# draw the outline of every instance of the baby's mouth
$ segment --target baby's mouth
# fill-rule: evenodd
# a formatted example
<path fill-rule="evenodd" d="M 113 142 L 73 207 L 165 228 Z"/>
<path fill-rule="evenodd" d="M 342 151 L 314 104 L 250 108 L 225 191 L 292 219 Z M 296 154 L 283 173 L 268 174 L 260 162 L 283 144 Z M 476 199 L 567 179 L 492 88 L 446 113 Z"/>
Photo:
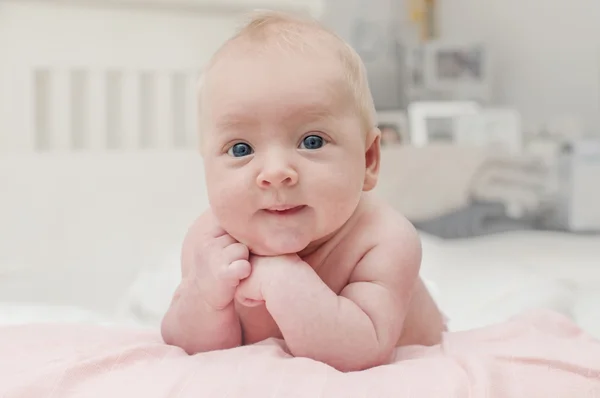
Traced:
<path fill-rule="evenodd" d="M 306 206 L 304 205 L 295 206 L 287 205 L 282 205 L 280 206 L 276 206 L 265 209 L 263 210 L 266 212 L 270 214 L 281 216 L 289 215 L 293 215 L 298 213 L 302 211 Z"/>

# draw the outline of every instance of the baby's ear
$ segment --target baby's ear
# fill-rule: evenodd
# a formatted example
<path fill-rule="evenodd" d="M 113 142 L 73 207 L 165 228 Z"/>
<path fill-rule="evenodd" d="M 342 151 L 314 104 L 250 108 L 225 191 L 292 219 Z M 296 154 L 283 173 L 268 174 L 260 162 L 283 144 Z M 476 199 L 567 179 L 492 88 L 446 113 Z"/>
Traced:
<path fill-rule="evenodd" d="M 380 166 L 380 160 L 381 156 L 380 149 L 380 143 L 381 131 L 376 127 L 369 131 L 366 138 L 365 166 L 366 166 L 363 188 L 363 191 L 371 191 L 377 184 Z"/>

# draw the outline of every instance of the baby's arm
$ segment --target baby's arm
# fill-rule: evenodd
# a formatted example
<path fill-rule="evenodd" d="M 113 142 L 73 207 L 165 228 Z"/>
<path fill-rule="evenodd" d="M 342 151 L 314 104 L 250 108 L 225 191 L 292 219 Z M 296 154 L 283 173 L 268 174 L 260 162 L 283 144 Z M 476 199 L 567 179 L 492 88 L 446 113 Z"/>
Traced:
<path fill-rule="evenodd" d="M 205 302 L 200 291 L 190 282 L 184 279 L 176 291 L 170 306 L 162 321 L 161 329 L 163 340 L 167 344 L 179 347 L 191 355 L 201 352 L 231 348 L 241 345 L 241 325 L 232 304 L 221 310 L 214 309 Z"/>
<path fill-rule="evenodd" d="M 237 284 L 250 273 L 247 248 L 234 240 L 219 227 L 211 213 L 206 213 L 196 221 L 185 237 L 182 252 L 182 280 L 162 321 L 161 330 L 165 343 L 180 347 L 190 354 L 207 351 L 230 348 L 241 345 L 241 326 L 234 307 L 233 298 Z"/>
<path fill-rule="evenodd" d="M 286 280 L 265 290 L 264 295 L 267 308 L 280 328 L 286 342 L 293 355 L 311 358 L 328 364 L 342 371 L 354 371 L 384 364 L 390 360 L 403 329 L 403 323 L 409 308 L 410 299 L 418 278 L 421 259 L 421 246 L 415 231 L 407 227 L 398 234 L 391 234 L 368 252 L 357 265 L 348 284 L 338 297 L 307 264 L 297 267 L 288 267 Z"/>

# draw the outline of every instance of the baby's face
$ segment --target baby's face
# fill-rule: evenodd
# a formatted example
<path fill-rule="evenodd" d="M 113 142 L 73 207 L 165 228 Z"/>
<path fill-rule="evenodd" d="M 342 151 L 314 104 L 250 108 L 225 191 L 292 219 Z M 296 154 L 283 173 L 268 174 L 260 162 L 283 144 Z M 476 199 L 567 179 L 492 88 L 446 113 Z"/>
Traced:
<path fill-rule="evenodd" d="M 223 59 L 215 66 L 207 83 L 204 110 L 203 147 L 207 186 L 210 203 L 223 228 L 239 241 L 246 244 L 252 252 L 262 255 L 274 255 L 300 252 L 312 243 L 325 239 L 343 225 L 355 210 L 363 189 L 365 174 L 365 132 L 361 131 L 360 119 L 341 80 L 342 69 L 333 57 L 283 55 L 275 51 L 261 56 L 240 55 Z"/>

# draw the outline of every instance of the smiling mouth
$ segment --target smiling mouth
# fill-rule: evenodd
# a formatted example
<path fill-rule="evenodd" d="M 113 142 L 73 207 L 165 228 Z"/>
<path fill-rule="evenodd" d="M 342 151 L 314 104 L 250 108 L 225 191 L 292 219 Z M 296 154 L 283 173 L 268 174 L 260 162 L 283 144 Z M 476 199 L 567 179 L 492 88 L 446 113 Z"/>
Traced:
<path fill-rule="evenodd" d="M 264 211 L 270 214 L 281 216 L 288 215 L 293 215 L 298 213 L 303 210 L 306 206 L 305 205 L 302 205 L 298 206 L 280 206 L 264 209 Z"/>

